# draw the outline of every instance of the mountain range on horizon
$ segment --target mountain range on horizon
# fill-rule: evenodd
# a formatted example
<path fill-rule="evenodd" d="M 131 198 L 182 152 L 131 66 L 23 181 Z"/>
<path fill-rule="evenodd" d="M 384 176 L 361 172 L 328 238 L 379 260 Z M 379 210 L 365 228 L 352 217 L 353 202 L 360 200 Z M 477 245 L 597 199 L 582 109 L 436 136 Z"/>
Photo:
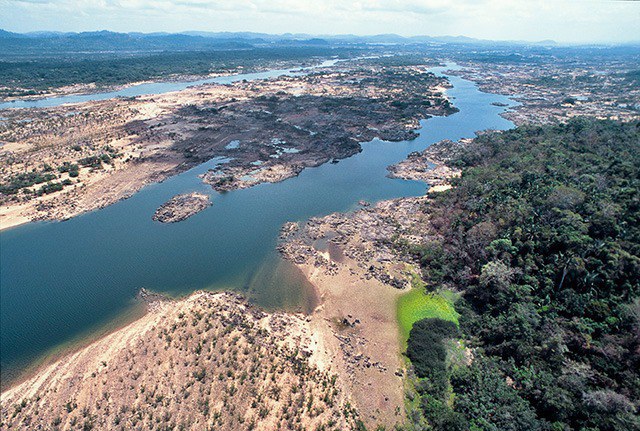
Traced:
<path fill-rule="evenodd" d="M 55 39 L 59 40 L 71 39 L 113 38 L 121 41 L 128 40 L 170 39 L 197 40 L 239 40 L 268 43 L 287 41 L 321 43 L 358 43 L 381 44 L 447 43 L 468 44 L 511 44 L 549 46 L 556 46 L 560 44 L 552 40 L 544 40 L 535 42 L 504 40 L 497 40 L 477 39 L 461 35 L 453 36 L 432 36 L 424 35 L 407 37 L 395 34 L 360 35 L 352 34 L 324 34 L 318 35 L 302 33 L 291 33 L 275 34 L 252 32 L 227 32 L 187 31 L 175 33 L 163 32 L 144 33 L 138 32 L 115 32 L 107 30 L 79 32 L 42 31 L 19 33 L 0 29 L 0 38 Z"/>
<path fill-rule="evenodd" d="M 18 33 L 0 29 L 0 58 L 9 61 L 46 56 L 100 56 L 117 54 L 125 56 L 166 52 L 184 52 L 207 51 L 228 52 L 241 50 L 286 49 L 299 49 L 312 50 L 335 49 L 358 50 L 377 47 L 405 47 L 409 49 L 424 47 L 439 49 L 446 46 L 466 51 L 471 51 L 477 48 L 485 51 L 501 51 L 503 55 L 519 56 L 514 52 L 520 49 L 537 51 L 541 55 L 547 55 L 558 49 L 593 49 L 597 51 L 607 47 L 626 50 L 640 48 L 640 42 L 633 43 L 601 45 L 595 44 L 568 45 L 549 40 L 536 42 L 516 41 L 496 41 L 472 38 L 464 36 L 416 36 L 406 37 L 395 34 L 363 35 L 350 34 L 328 35 L 317 35 L 302 33 L 273 34 L 250 32 L 215 32 L 187 31 L 179 33 L 144 33 L 138 32 L 122 33 L 105 30 L 85 32 L 65 32 L 45 31 Z"/>

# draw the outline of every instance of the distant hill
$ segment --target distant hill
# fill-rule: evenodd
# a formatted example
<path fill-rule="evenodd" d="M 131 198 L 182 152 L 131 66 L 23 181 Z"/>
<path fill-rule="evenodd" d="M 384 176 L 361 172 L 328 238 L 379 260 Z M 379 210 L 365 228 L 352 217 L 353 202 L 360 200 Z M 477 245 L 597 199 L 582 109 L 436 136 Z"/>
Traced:
<path fill-rule="evenodd" d="M 24 34 L 18 34 L 0 30 L 0 55 L 7 57 L 18 57 L 71 55 L 76 53 L 89 54 L 130 54 L 169 51 L 193 51 L 232 50 L 252 48 L 256 43 L 252 43 L 236 38 L 209 38 L 179 34 L 164 34 L 120 33 L 105 31 L 74 33 L 64 33 L 44 32 Z"/>
<path fill-rule="evenodd" d="M 463 50 L 475 47 L 486 49 L 503 49 L 513 47 L 538 49 L 563 48 L 553 40 L 535 42 L 513 41 L 497 41 L 477 39 L 464 36 L 418 36 L 406 37 L 395 34 L 363 35 L 348 34 L 334 35 L 316 35 L 301 33 L 272 34 L 253 32 L 221 32 L 189 31 L 178 33 L 157 32 L 153 33 L 120 33 L 105 30 L 75 33 L 43 31 L 20 34 L 0 29 L 0 58 L 4 60 L 26 59 L 39 57 L 106 56 L 132 56 L 163 52 L 182 52 L 240 50 L 260 48 L 287 47 L 332 47 L 365 48 L 372 46 L 400 46 L 407 47 L 424 45 L 437 47 L 445 45 Z"/>
<path fill-rule="evenodd" d="M 20 34 L 7 31 L 0 29 L 0 39 L 9 38 L 21 38 L 26 36 Z"/>
<path fill-rule="evenodd" d="M 197 32 L 175 33 L 120 33 L 108 31 L 99 31 L 75 33 L 39 32 L 21 34 L 0 30 L 0 55 L 4 58 L 26 58 L 40 56 L 53 56 L 81 54 L 86 55 L 98 54 L 103 55 L 115 54 L 134 55 L 142 53 L 165 52 L 239 50 L 261 47 L 286 46 L 326 46 L 332 43 L 341 43 L 309 35 L 273 35 L 258 33 L 235 33 L 223 32 L 219 33 Z"/>
<path fill-rule="evenodd" d="M 497 41 L 476 39 L 464 36 L 418 36 L 406 37 L 395 34 L 363 35 L 346 34 L 334 35 L 318 35 L 299 33 L 272 34 L 253 32 L 223 32 L 189 31 L 178 33 L 167 33 L 163 32 L 149 33 L 132 32 L 128 33 L 119 33 L 105 30 L 88 32 L 72 33 L 43 31 L 22 34 L 0 30 L 0 38 L 17 38 L 71 40 L 89 40 L 94 39 L 113 40 L 153 44 L 151 43 L 161 44 L 173 40 L 196 45 L 204 41 L 221 40 L 225 41 L 238 40 L 257 42 L 269 42 L 296 41 L 300 42 L 321 40 L 346 43 L 388 43 L 407 44 L 423 42 L 433 42 L 465 44 L 490 43 L 546 44 L 557 44 L 553 41 L 543 41 L 534 43 L 518 41 Z"/>

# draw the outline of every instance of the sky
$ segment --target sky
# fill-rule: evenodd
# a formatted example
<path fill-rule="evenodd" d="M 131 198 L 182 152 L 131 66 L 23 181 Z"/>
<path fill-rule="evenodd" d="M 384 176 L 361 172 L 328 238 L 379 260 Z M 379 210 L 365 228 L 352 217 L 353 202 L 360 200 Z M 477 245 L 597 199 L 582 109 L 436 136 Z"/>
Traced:
<path fill-rule="evenodd" d="M 524 40 L 529 41 L 552 40 L 565 43 L 619 42 L 640 41 L 640 1 L 630 0 L 345 0 L 0 0 L 0 28 L 17 32 L 44 31 L 85 31 L 108 30 L 121 32 L 246 31 L 270 33 L 347 34 L 367 35 L 393 33 L 405 36 L 420 35 L 441 36 L 446 35 L 498 40 Z"/>

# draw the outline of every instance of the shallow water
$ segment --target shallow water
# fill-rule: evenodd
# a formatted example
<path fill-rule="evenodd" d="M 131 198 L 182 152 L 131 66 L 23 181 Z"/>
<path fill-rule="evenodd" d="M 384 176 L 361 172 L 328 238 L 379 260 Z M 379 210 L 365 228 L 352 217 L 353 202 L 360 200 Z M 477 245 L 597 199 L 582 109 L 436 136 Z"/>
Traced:
<path fill-rule="evenodd" d="M 460 112 L 448 117 L 436 117 L 422 122 L 420 136 L 414 141 L 393 143 L 377 140 L 363 144 L 363 152 L 338 163 L 305 169 L 299 176 L 276 184 L 262 184 L 248 189 L 217 194 L 196 177 L 219 161 L 213 160 L 163 182 L 146 187 L 131 198 L 103 209 L 62 222 L 33 223 L 5 231 L 0 236 L 0 362 L 4 382 L 51 349 L 104 326 L 132 307 L 134 297 L 141 287 L 174 295 L 184 295 L 198 289 L 229 289 L 247 294 L 255 302 L 269 308 L 310 309 L 315 302 L 300 273 L 280 258 L 275 248 L 280 227 L 287 221 L 304 221 L 310 217 L 355 209 L 359 200 L 373 202 L 397 197 L 422 195 L 427 187 L 423 183 L 386 178 L 386 167 L 403 159 L 412 151 L 419 151 L 440 140 L 473 137 L 476 130 L 511 128 L 513 124 L 498 115 L 506 108 L 490 105 L 493 101 L 514 104 L 507 98 L 480 92 L 472 82 L 453 76 L 449 78 L 454 87 L 448 92 Z M 151 219 L 156 208 L 174 195 L 191 191 L 199 191 L 211 194 L 213 206 L 178 224 L 160 224 Z M 437 73 L 447 68 L 433 68 Z"/>

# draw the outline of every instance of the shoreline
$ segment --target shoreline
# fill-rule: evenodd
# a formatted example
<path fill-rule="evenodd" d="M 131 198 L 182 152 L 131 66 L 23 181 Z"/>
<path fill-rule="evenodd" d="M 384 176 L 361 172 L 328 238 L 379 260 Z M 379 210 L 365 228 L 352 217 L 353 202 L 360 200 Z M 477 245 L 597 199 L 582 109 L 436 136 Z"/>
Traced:
<path fill-rule="evenodd" d="M 456 112 L 444 91 L 451 86 L 444 78 L 434 77 L 421 68 L 406 71 L 407 81 L 401 91 L 413 95 L 416 84 L 427 91 L 422 97 L 429 102 L 428 107 L 417 104 L 393 109 L 383 97 L 389 89 L 382 89 L 386 78 L 381 77 L 364 90 L 344 81 L 343 74 L 350 74 L 356 77 L 377 76 L 373 67 L 364 71 L 358 69 L 328 70 L 317 76 L 286 77 L 264 82 L 237 83 L 231 86 L 205 85 L 177 92 L 142 97 L 133 102 L 118 100 L 92 102 L 82 105 L 82 110 L 90 110 L 98 119 L 85 122 L 77 112 L 62 108 L 39 111 L 30 127 L 42 128 L 52 121 L 58 126 L 69 125 L 69 130 L 76 128 L 72 136 L 43 136 L 42 154 L 30 155 L 26 161 L 7 167 L 4 173 L 6 183 L 18 173 L 47 163 L 49 153 L 58 155 L 48 162 L 56 165 L 63 161 L 69 166 L 92 157 L 107 157 L 108 161 L 97 168 L 83 167 L 72 177 L 63 170 L 64 166 L 53 167 L 58 179 L 66 184 L 61 190 L 33 197 L 38 185 L 5 197 L 0 210 L 0 230 L 39 220 L 63 220 L 110 205 L 131 196 L 148 184 L 159 182 L 217 157 L 228 158 L 225 163 L 202 175 L 203 181 L 217 191 L 242 189 L 266 182 L 279 182 L 297 175 L 305 168 L 349 157 L 361 151 L 361 144 L 378 138 L 389 141 L 411 140 L 416 137 L 420 120 L 436 116 L 446 116 Z M 31 132 L 14 124 L 4 135 L 14 140 L 26 132 L 27 141 L 5 145 L 3 157 L 14 159 L 29 150 Z M 65 146 L 87 133 L 90 139 L 97 139 L 95 133 L 104 130 L 108 153 L 94 154 L 96 150 L 73 144 L 74 151 Z M 337 103 L 346 116 L 341 127 L 336 127 L 335 118 L 325 109 Z M 277 94 L 281 101 L 274 105 L 268 94 Z M 189 109 L 179 107 L 186 103 L 195 103 L 204 105 L 188 105 Z M 208 108 L 212 97 L 217 108 Z M 309 110 L 304 116 L 299 113 L 302 108 Z M 93 123 L 101 127 L 94 130 Z M 367 99 L 372 94 L 377 98 Z"/>
<path fill-rule="evenodd" d="M 175 83 L 187 83 L 213 79 L 223 77 L 227 77 L 251 73 L 257 73 L 274 70 L 274 67 L 265 66 L 245 69 L 244 68 L 226 72 L 214 72 L 202 75 L 194 74 L 177 74 L 166 79 L 151 79 L 120 84 L 107 85 L 100 87 L 96 86 L 95 83 L 79 84 L 73 86 L 59 87 L 59 89 L 77 87 L 82 88 L 76 91 L 72 89 L 58 92 L 54 91 L 37 95 L 21 96 L 15 96 L 0 98 L 0 104 L 19 102 L 36 102 L 48 99 L 77 96 L 89 96 L 99 94 L 116 92 L 141 85 L 150 84 Z M 294 65 L 285 61 L 283 65 L 274 64 L 274 66 L 283 67 L 292 71 L 321 65 L 327 59 L 321 59 L 317 61 L 310 59 L 310 64 Z M 31 109 L 25 108 L 8 106 L 0 109 Z M 343 59 L 346 60 L 352 60 L 357 58 Z M 86 102 L 75 102 L 78 103 L 88 103 Z M 113 96 L 116 98 L 122 96 Z M 75 104 L 71 102 L 68 104 Z"/>
<path fill-rule="evenodd" d="M 0 232 L 25 224 L 32 222 L 32 220 L 25 216 L 19 213 L 25 208 L 17 207 L 2 207 L 0 210 L 0 218 L 3 220 L 0 224 Z"/>
<path fill-rule="evenodd" d="M 310 219 L 301 225 L 289 222 L 282 227 L 279 248 L 281 255 L 301 269 L 320 297 L 320 303 L 312 315 L 312 325 L 334 352 L 341 352 L 341 371 L 346 376 L 352 376 L 347 382 L 360 413 L 373 421 L 377 420 L 388 425 L 401 424 L 406 417 L 404 393 L 408 363 L 403 354 L 407 346 L 399 303 L 402 298 L 420 288 L 414 285 L 415 269 L 412 262 L 403 261 L 392 249 L 380 244 L 402 231 L 402 226 L 417 223 L 415 207 L 429 203 L 430 195 L 451 189 L 449 180 L 460 175 L 459 171 L 445 165 L 468 140 L 463 139 L 457 142 L 441 141 L 389 168 L 390 177 L 421 181 L 430 186 L 425 195 L 382 201 L 373 206 L 363 202 L 361 209 L 347 213 L 334 213 L 323 217 Z"/>
<path fill-rule="evenodd" d="M 310 352 L 310 361 L 321 369 L 330 370 L 339 376 L 339 382 L 345 392 L 352 397 L 352 402 L 366 423 L 391 425 L 404 420 L 402 372 L 403 364 L 400 349 L 399 332 L 395 316 L 395 304 L 400 292 L 375 280 L 363 284 L 346 269 L 338 276 L 342 283 L 337 283 L 334 275 L 328 277 L 312 265 L 295 265 L 313 286 L 319 300 L 311 314 L 306 315 L 291 311 L 259 311 L 271 316 L 283 315 L 302 319 L 314 345 Z M 99 331 L 84 335 L 78 339 L 57 347 L 12 379 L 1 389 L 0 398 L 7 403 L 21 399 L 31 399 L 39 395 L 43 385 L 56 382 L 73 371 L 72 365 L 79 361 L 86 362 L 87 355 L 101 355 L 108 345 L 114 355 L 133 339 L 156 326 L 160 316 L 203 295 L 241 297 L 237 293 L 206 291 L 198 291 L 175 300 L 151 293 L 151 303 L 138 299 L 139 303 L 144 309 L 135 316 L 128 316 L 123 320 L 119 317 L 117 323 L 111 322 Z M 352 322 L 359 321 L 352 328 L 344 324 L 344 319 Z M 371 388 L 380 382 L 389 380 L 386 384 Z M 264 310 L 256 305 L 250 305 L 257 310 Z M 384 333 L 383 341 L 378 337 Z"/>
<path fill-rule="evenodd" d="M 397 300 L 405 292 L 392 283 L 397 278 L 385 279 L 380 277 L 381 273 L 371 275 L 368 270 L 363 271 L 361 264 L 348 258 L 335 260 L 330 252 L 318 251 L 316 263 L 295 263 L 312 285 L 319 298 L 319 304 L 307 320 L 318 347 L 312 355 L 329 356 L 329 366 L 339 369 L 347 387 L 354 398 L 354 403 L 370 424 L 381 423 L 392 425 L 404 420 L 404 379 L 406 362 L 402 356 L 402 344 L 396 307 Z M 387 207 L 408 198 L 401 198 L 393 201 L 383 201 L 370 210 Z M 99 342 L 119 331 L 114 331 L 95 342 Z M 446 183 L 433 186 L 447 187 Z M 424 195 L 416 200 L 425 200 Z M 380 386 L 379 381 L 387 382 Z M 66 360 L 66 356 L 57 362 Z"/>
<path fill-rule="evenodd" d="M 98 181 L 90 184 L 83 184 L 79 187 L 91 187 L 101 189 L 103 187 L 110 192 L 101 194 L 99 202 L 90 198 L 92 196 L 84 196 L 79 205 L 75 203 L 70 210 L 49 216 L 39 216 L 30 218 L 24 211 L 35 205 L 46 205 L 48 201 L 55 201 L 69 197 L 65 195 L 47 195 L 43 201 L 38 203 L 33 201 L 12 207 L 4 205 L 0 209 L 0 232 L 34 222 L 61 222 L 108 207 L 131 197 L 147 186 L 161 183 L 168 179 L 184 173 L 200 165 L 189 165 L 183 163 L 168 165 L 164 171 L 154 173 L 152 178 L 146 178 L 144 172 L 132 173 L 143 176 L 140 182 L 134 184 L 131 180 L 125 184 L 120 183 L 114 178 L 111 185 L 108 180 L 106 185 Z M 74 195 L 77 190 L 72 190 L 70 194 Z M 86 202 L 87 207 L 82 206 L 82 202 Z M 205 161 L 200 164 L 205 164 L 209 161 Z"/>
<path fill-rule="evenodd" d="M 0 388 L 0 395 L 39 375 L 44 370 L 54 365 L 58 362 L 81 351 L 86 348 L 141 319 L 150 312 L 151 309 L 147 303 L 137 297 L 128 309 L 101 325 L 95 328 L 91 328 L 84 331 L 63 344 L 57 345 L 34 358 L 32 362 L 26 367 L 14 371 L 8 376 L 3 376 Z"/>
<path fill-rule="evenodd" d="M 381 423 L 391 426 L 404 421 L 404 378 L 407 364 L 402 355 L 403 345 L 398 316 L 397 301 L 407 290 L 398 286 L 396 277 L 381 277 L 385 271 L 371 274 L 366 264 L 345 255 L 344 250 L 312 251 L 314 261 L 294 261 L 295 265 L 313 286 L 318 302 L 312 313 L 305 318 L 316 347 L 311 353 L 311 358 L 319 365 L 337 371 L 343 380 L 343 384 L 366 423 L 373 425 Z M 449 169 L 442 169 L 448 152 L 452 150 L 452 142 L 442 142 L 429 147 L 418 156 L 406 158 L 395 167 L 410 163 L 400 172 L 389 169 L 398 178 L 423 180 L 432 186 L 425 196 L 384 201 L 371 208 L 367 207 L 359 212 L 386 211 L 394 205 L 427 199 L 427 195 L 449 187 L 447 180 L 458 173 Z M 77 345 L 37 365 L 19 380 L 14 381 L 1 395 L 7 398 L 25 384 L 48 380 L 57 367 L 110 338 L 115 337 L 146 320 L 152 311 L 98 336 L 93 332 L 93 341 L 83 345 Z M 410 174 L 426 161 L 435 165 L 413 178 Z M 183 299 L 167 302 L 169 308 L 204 292 L 196 292 Z M 405 269 L 395 265 L 398 277 L 404 277 Z M 324 219 L 341 216 L 332 213 Z M 285 232 L 284 241 L 290 241 Z"/>
<path fill-rule="evenodd" d="M 165 371 L 162 379 L 154 373 L 164 368 L 154 358 L 158 352 L 157 345 L 163 343 L 163 333 L 171 345 L 170 333 L 176 329 L 175 323 L 168 329 L 171 322 L 179 322 L 185 315 L 194 317 L 193 325 L 179 325 L 187 331 L 199 321 L 207 324 L 203 331 L 200 324 L 196 333 L 207 332 L 211 323 L 224 331 L 215 333 L 230 338 L 218 347 L 221 355 L 229 352 L 239 337 L 231 338 L 234 333 L 243 334 L 250 333 L 245 340 L 244 356 L 251 349 L 264 352 L 260 354 L 260 362 L 273 362 L 274 358 L 298 373 L 299 384 L 287 389 L 284 394 L 296 394 L 299 390 L 315 392 L 310 399 L 326 406 L 301 417 L 312 422 L 344 409 L 351 412 L 340 421 L 342 429 L 356 429 L 359 412 L 352 402 L 352 395 L 343 375 L 336 375 L 340 365 L 330 357 L 333 352 L 330 341 L 313 328 L 327 323 L 322 319 L 291 312 L 268 312 L 250 303 L 243 296 L 228 292 L 197 291 L 180 300 L 161 300 L 141 317 L 79 349 L 68 353 L 52 363 L 42 366 L 37 374 L 1 392 L 3 422 L 17 424 L 16 413 L 23 413 L 23 408 L 32 409 L 27 417 L 30 422 L 48 423 L 57 421 L 55 412 L 64 412 L 64 403 L 67 402 L 67 419 L 74 423 L 70 414 L 78 405 L 87 410 L 102 402 L 110 403 L 110 397 L 102 397 L 105 390 L 93 383 L 96 377 L 102 376 L 112 389 L 120 387 L 122 392 L 111 392 L 120 401 L 131 398 L 136 392 L 122 387 L 118 382 L 127 379 L 133 385 L 142 385 L 142 394 L 145 387 L 143 382 L 163 384 L 174 375 Z M 241 384 L 239 394 L 234 397 L 235 402 L 246 403 L 256 394 L 252 391 L 245 392 Z M 223 363 L 203 368 L 214 382 L 218 382 L 216 370 L 224 371 Z M 173 345 L 164 355 L 179 368 L 177 350 Z M 225 402 L 217 391 L 209 394 L 213 396 L 212 409 Z M 324 398 L 319 393 L 329 383 L 334 389 L 330 399 Z M 285 386 L 291 383 L 290 370 L 279 377 Z M 227 374 L 232 387 L 236 387 L 238 376 Z M 243 364 L 234 362 L 231 369 L 239 371 L 243 369 Z M 182 407 L 197 408 L 196 402 L 184 404 L 178 401 Z M 281 372 L 272 370 L 274 378 L 264 381 L 263 388 Z M 133 363 L 128 370 L 122 364 L 133 359 Z M 277 396 L 275 400 L 281 405 L 287 398 Z M 192 349 L 179 355 L 193 357 Z M 271 413 L 279 416 L 280 408 L 273 408 Z M 207 360 L 212 361 L 219 356 L 208 355 Z M 223 416 L 222 420 L 233 420 L 233 416 Z M 252 377 L 243 384 L 257 382 Z M 13 407 L 23 405 L 12 415 Z M 132 366 L 141 369 L 132 374 Z M 68 408 L 70 397 L 74 407 Z M 194 366 L 185 360 L 184 366 Z M 212 307 L 218 311 L 208 314 Z M 108 407 L 103 414 L 110 415 Z M 250 408 L 256 410 L 255 401 Z M 309 365 L 298 368 L 303 362 Z M 174 397 L 165 395 L 168 401 Z M 177 381 L 184 383 L 183 376 Z M 200 430 L 202 425 L 193 424 Z M 199 346 L 195 354 L 200 355 Z M 186 389 L 194 383 L 187 383 Z M 102 416 L 98 420 L 108 420 Z M 104 424 L 99 429 L 107 429 Z"/>
<path fill-rule="evenodd" d="M 341 376 L 345 387 L 366 423 L 375 424 L 382 423 L 391 426 L 404 420 L 404 377 L 406 373 L 406 362 L 402 355 L 404 347 L 397 308 L 398 300 L 411 289 L 398 287 L 390 278 L 379 279 L 380 272 L 371 274 L 369 270 L 370 257 L 361 262 L 345 254 L 346 244 L 324 250 L 311 246 L 303 262 L 292 258 L 285 252 L 283 257 L 294 265 L 312 286 L 317 302 L 314 309 L 304 317 L 315 346 L 311 354 L 311 359 L 321 366 L 334 370 Z M 22 385 L 49 380 L 56 369 L 110 338 L 118 337 L 165 309 L 171 309 L 199 295 L 238 295 L 221 292 L 198 291 L 181 298 L 170 298 L 143 290 L 137 297 L 137 307 L 143 306 L 144 311 L 111 322 L 97 332 L 93 331 L 44 355 L 42 359 L 26 369 L 2 389 L 2 398 L 10 397 Z M 366 207 L 358 213 L 385 211 L 403 201 L 424 201 L 432 191 L 427 191 L 427 195 L 415 198 L 401 198 L 390 201 L 383 201 L 372 207 Z M 444 143 L 424 152 L 436 166 L 443 163 L 444 154 L 453 143 Z M 299 229 L 285 224 L 281 237 L 282 243 L 290 243 L 293 236 L 300 235 Z M 440 181 L 431 180 L 446 188 L 446 179 L 455 176 L 455 171 L 431 169 L 441 175 Z M 301 316 L 295 311 L 276 311 L 265 313 Z M 321 228 L 313 237 L 322 237 L 328 233 L 328 228 Z M 396 274 L 406 278 L 406 270 L 403 265 Z M 331 220 L 344 214 L 331 214 L 323 219 Z M 307 230 L 309 225 L 320 226 L 311 220 L 302 229 Z M 399 264 L 392 264 L 397 270 Z"/>

